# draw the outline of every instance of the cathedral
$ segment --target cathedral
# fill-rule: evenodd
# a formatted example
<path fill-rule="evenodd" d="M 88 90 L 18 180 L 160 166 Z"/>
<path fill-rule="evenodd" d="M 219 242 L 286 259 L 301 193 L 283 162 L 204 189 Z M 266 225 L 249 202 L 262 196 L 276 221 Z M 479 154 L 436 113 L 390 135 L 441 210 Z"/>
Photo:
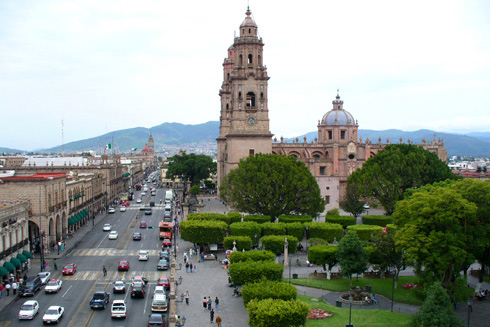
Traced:
<path fill-rule="evenodd" d="M 218 141 L 218 188 L 221 184 L 224 176 L 237 167 L 240 159 L 256 153 L 271 153 L 279 155 L 292 156 L 305 163 L 318 183 L 322 197 L 327 201 L 326 210 L 337 208 L 344 195 L 348 176 L 363 165 L 365 161 L 376 154 L 392 141 L 388 140 L 384 144 L 380 138 L 375 142 L 369 139 L 363 140 L 358 138 L 358 123 L 350 112 L 346 111 L 338 90 L 331 109 L 318 122 L 318 135 L 313 142 L 307 142 L 306 137 L 302 140 L 296 139 L 291 143 L 285 142 L 283 138 L 277 140 L 269 130 L 269 116 L 267 86 L 269 78 L 266 67 L 263 63 L 263 41 L 258 36 L 256 23 L 251 16 L 251 12 L 247 8 L 246 17 L 240 26 L 240 35 L 228 49 L 228 55 L 223 64 L 223 81 L 219 94 L 221 99 L 220 126 Z M 437 154 L 441 160 L 447 161 L 447 152 L 441 139 L 430 141 L 423 140 L 421 146 L 428 150 Z M 407 143 L 413 143 L 409 139 Z"/>

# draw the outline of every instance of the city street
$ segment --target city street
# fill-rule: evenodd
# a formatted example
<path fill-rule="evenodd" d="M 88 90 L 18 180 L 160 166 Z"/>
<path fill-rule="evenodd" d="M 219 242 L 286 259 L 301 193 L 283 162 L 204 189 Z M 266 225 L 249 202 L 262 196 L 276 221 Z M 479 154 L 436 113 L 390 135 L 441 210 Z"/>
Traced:
<path fill-rule="evenodd" d="M 44 288 L 33 297 L 20 298 L 3 309 L 0 321 L 0 326 L 37 326 L 42 323 L 42 316 L 49 306 L 58 305 L 65 308 L 65 312 L 58 326 L 145 326 L 151 313 L 151 302 L 154 287 L 159 277 L 166 277 L 167 271 L 163 270 L 157 271 L 157 265 L 159 258 L 158 253 L 161 248 L 161 242 L 159 238 L 158 222 L 162 220 L 164 204 L 160 204 L 159 200 L 164 198 L 165 190 L 158 189 L 155 197 L 151 196 L 149 191 L 142 199 L 142 203 L 136 205 L 136 199 L 141 192 L 135 191 L 135 198 L 125 212 L 119 212 L 119 205 L 114 214 L 108 214 L 97 219 L 94 229 L 85 235 L 74 250 L 58 260 L 58 270 L 54 270 L 52 259 L 47 259 L 48 269 L 51 273 L 51 279 L 60 279 L 64 282 L 61 289 L 58 293 L 46 294 Z M 28 300 L 37 300 L 40 306 L 39 314 L 31 321 L 18 321 L 18 315 L 21 305 Z M 148 279 L 144 299 L 131 299 L 130 294 L 131 278 L 142 275 Z M 107 291 L 110 295 L 110 302 L 104 310 L 92 310 L 89 304 L 94 291 Z M 110 306 L 115 299 L 125 300 L 127 305 L 127 318 L 122 321 L 112 320 L 110 316 Z M 126 284 L 126 294 L 113 294 L 112 285 L 115 280 L 123 280 Z M 77 264 L 77 272 L 72 276 L 62 276 L 61 272 L 64 265 L 72 262 Z M 113 240 L 108 239 L 109 231 L 103 231 L 103 226 L 106 222 L 112 225 L 111 231 L 117 231 L 119 235 L 117 239 Z M 128 272 L 118 271 L 118 262 L 125 259 L 131 264 Z M 148 206 L 150 201 L 156 202 L 151 215 L 145 215 L 144 211 L 140 211 L 140 207 Z M 149 250 L 149 261 L 138 261 L 138 250 Z M 39 269 L 33 260 L 28 276 L 34 275 Z M 141 241 L 133 241 L 133 232 L 141 232 Z M 140 228 L 140 221 L 146 221 L 149 228 Z M 103 276 L 103 266 L 107 266 L 107 276 Z"/>

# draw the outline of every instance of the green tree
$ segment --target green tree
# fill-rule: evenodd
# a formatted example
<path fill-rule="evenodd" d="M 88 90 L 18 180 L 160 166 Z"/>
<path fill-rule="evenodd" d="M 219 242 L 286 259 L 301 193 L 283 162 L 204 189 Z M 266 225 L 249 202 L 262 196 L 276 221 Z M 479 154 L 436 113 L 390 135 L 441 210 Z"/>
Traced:
<path fill-rule="evenodd" d="M 181 155 L 178 155 L 168 158 L 169 165 L 168 163 L 167 177 L 171 179 L 180 178 L 191 183 L 191 185 L 195 185 L 199 186 L 200 181 L 207 179 L 213 174 L 216 173 L 217 165 L 212 159 L 211 157 L 205 155 L 187 154 L 185 152 Z"/>
<path fill-rule="evenodd" d="M 228 226 L 225 222 L 212 220 L 190 220 L 186 221 L 182 221 L 180 224 L 180 228 L 181 238 L 186 241 L 193 243 L 200 244 L 209 244 L 220 243 L 224 241 L 224 238 L 228 229 Z"/>
<path fill-rule="evenodd" d="M 375 258 L 372 263 L 376 263 L 382 271 L 387 272 L 391 272 L 393 275 L 393 282 L 394 288 L 397 288 L 397 284 L 400 271 L 405 268 L 405 262 L 404 258 L 403 253 L 400 248 L 396 246 L 395 239 L 395 232 L 392 230 L 387 230 L 386 233 L 377 234 L 373 240 L 373 249 L 372 258 Z"/>
<path fill-rule="evenodd" d="M 226 176 L 220 189 L 223 198 L 239 211 L 248 213 L 268 215 L 275 219 L 280 215 L 301 214 L 315 216 L 324 210 L 325 202 L 322 198 L 317 182 L 305 164 L 292 157 L 268 154 L 258 154 L 240 160 L 237 168 L 233 170 Z"/>
<path fill-rule="evenodd" d="M 338 262 L 337 257 L 336 259 L 337 246 L 323 245 L 316 245 L 318 246 L 313 246 L 308 249 L 308 260 L 313 264 L 320 265 L 324 268 L 322 269 L 327 272 L 327 279 L 330 279 L 330 274 L 331 270 Z"/>
<path fill-rule="evenodd" d="M 361 215 L 364 210 L 364 206 L 365 202 L 361 198 L 361 194 L 359 188 L 359 184 L 352 182 L 347 184 L 346 192 L 343 199 L 339 203 L 340 208 L 349 213 L 356 218 Z"/>
<path fill-rule="evenodd" d="M 453 296 L 458 293 L 458 279 L 463 268 L 472 258 L 470 242 L 475 234 L 477 206 L 464 199 L 458 191 L 443 185 L 429 185 L 409 192 L 407 199 L 398 202 L 393 217 L 397 226 L 396 239 L 396 245 L 403 252 L 408 263 L 414 267 L 416 272 L 421 279 L 422 286 L 438 282 Z"/>
<path fill-rule="evenodd" d="M 350 278 L 350 285 L 352 288 L 352 274 L 360 274 L 364 272 L 367 268 L 368 258 L 366 251 L 362 245 L 362 243 L 357 235 L 354 231 L 348 231 L 347 233 L 340 241 L 337 248 L 336 257 L 338 261 L 341 266 L 341 271 L 342 275 Z"/>
<path fill-rule="evenodd" d="M 393 144 L 387 146 L 375 156 L 367 160 L 365 164 L 361 168 L 349 176 L 347 183 L 347 189 L 357 186 L 362 197 L 373 199 L 380 203 L 384 208 L 387 214 L 390 215 L 394 212 L 396 202 L 403 199 L 405 190 L 412 188 L 419 188 L 424 185 L 446 180 L 447 179 L 458 179 L 459 177 L 451 172 L 448 166 L 438 158 L 437 154 L 428 151 L 419 146 L 406 144 Z"/>
<path fill-rule="evenodd" d="M 462 327 L 463 325 L 455 313 L 448 295 L 445 289 L 438 283 L 434 283 L 427 289 L 426 298 L 421 306 L 420 311 L 413 316 L 412 327 Z"/>

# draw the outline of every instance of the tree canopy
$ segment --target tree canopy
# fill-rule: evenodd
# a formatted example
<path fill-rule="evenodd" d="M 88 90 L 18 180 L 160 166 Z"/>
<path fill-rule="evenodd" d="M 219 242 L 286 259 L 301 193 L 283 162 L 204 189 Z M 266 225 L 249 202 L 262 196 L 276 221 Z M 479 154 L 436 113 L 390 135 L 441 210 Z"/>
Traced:
<path fill-rule="evenodd" d="M 439 159 L 437 155 L 416 145 L 404 144 L 392 144 L 387 146 L 375 156 L 367 160 L 361 168 L 349 176 L 347 183 L 347 192 L 353 192 L 367 199 L 373 199 L 383 206 L 387 214 L 391 215 L 394 210 L 396 202 L 403 199 L 405 190 L 412 188 L 418 188 L 424 185 L 442 181 L 449 179 L 459 179 L 457 175 L 453 174 L 447 165 Z M 347 195 L 345 199 L 349 200 L 351 195 Z"/>
<path fill-rule="evenodd" d="M 325 202 L 322 198 L 317 182 L 305 165 L 294 157 L 269 154 L 257 154 L 240 160 L 237 168 L 233 170 L 226 176 L 220 189 L 222 197 L 238 211 L 254 214 L 261 214 L 270 216 L 274 219 L 280 215 L 301 214 L 315 216 L 324 210 Z"/>
<path fill-rule="evenodd" d="M 171 179 L 180 178 L 185 181 L 189 181 L 193 185 L 199 186 L 200 181 L 207 179 L 213 174 L 216 173 L 217 165 L 212 159 L 211 157 L 205 155 L 187 154 L 185 152 L 181 155 L 178 155 L 168 158 L 169 163 L 167 173 L 167 177 Z"/>
<path fill-rule="evenodd" d="M 338 261 L 341 266 L 341 272 L 343 276 L 350 277 L 350 283 L 352 287 L 352 274 L 360 274 L 364 272 L 367 268 L 368 258 L 366 251 L 363 247 L 361 242 L 355 231 L 350 230 L 340 241 L 337 248 L 336 257 Z"/>

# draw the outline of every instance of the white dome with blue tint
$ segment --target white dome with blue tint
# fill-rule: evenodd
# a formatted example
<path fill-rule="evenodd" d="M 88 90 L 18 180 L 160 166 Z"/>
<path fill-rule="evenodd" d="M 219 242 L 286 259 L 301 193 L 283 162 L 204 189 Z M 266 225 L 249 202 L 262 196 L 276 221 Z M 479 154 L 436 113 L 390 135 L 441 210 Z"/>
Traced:
<path fill-rule="evenodd" d="M 356 122 L 353 116 L 347 111 L 343 109 L 343 102 L 340 98 L 339 93 L 337 93 L 336 99 L 332 101 L 333 109 L 325 114 L 322 119 L 321 122 L 322 125 L 342 125 L 347 126 L 352 125 L 356 125 Z"/>

